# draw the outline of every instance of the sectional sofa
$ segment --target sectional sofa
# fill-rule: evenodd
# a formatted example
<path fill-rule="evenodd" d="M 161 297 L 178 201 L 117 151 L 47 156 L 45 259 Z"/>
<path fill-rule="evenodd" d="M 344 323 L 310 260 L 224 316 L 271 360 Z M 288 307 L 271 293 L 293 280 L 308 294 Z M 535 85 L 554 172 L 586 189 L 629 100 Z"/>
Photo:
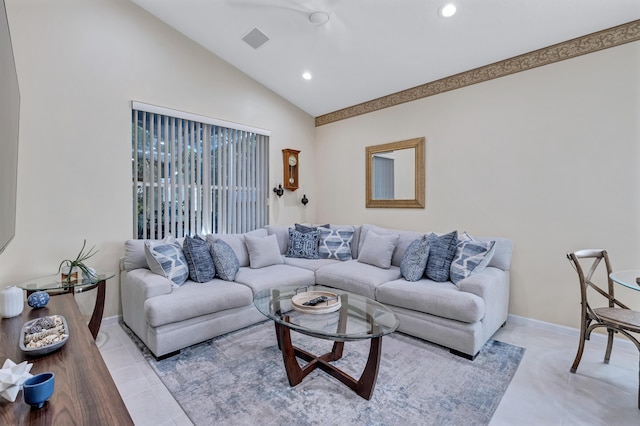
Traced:
<path fill-rule="evenodd" d="M 322 285 L 363 295 L 389 306 L 400 318 L 399 331 L 450 348 L 452 352 L 473 359 L 483 345 L 507 319 L 510 281 L 509 272 L 513 243 L 506 238 L 472 237 L 465 233 L 434 234 L 385 228 L 372 225 L 327 225 L 316 228 L 297 225 L 293 226 L 270 226 L 243 234 L 208 234 L 203 240 L 187 239 L 155 241 L 130 240 L 125 243 L 125 255 L 121 262 L 120 278 L 123 320 L 158 358 L 170 356 L 185 347 L 266 320 L 253 305 L 253 297 L 259 291 L 276 287 Z M 209 248 L 215 275 L 207 268 L 198 271 L 194 264 L 203 261 L 192 247 L 205 245 Z M 170 252 L 153 253 L 168 248 Z M 181 245 L 187 255 L 182 258 Z"/>

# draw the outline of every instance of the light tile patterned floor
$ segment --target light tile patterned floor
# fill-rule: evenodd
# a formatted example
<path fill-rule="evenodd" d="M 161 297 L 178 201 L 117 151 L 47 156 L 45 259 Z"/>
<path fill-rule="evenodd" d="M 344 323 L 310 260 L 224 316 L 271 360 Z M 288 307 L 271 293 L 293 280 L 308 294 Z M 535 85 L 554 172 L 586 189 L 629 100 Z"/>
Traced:
<path fill-rule="evenodd" d="M 569 370 L 577 349 L 577 331 L 549 325 L 514 317 L 496 334 L 495 339 L 527 348 L 523 360 L 491 422 L 491 426 L 538 425 L 623 425 L 640 424 L 640 411 L 637 407 L 638 373 L 638 351 L 626 341 L 616 341 L 610 365 L 602 363 L 605 345 L 601 336 L 595 336 L 587 344 L 583 358 L 576 374 L 571 374 Z M 103 357 L 136 425 L 191 425 L 190 421 L 131 341 L 116 322 L 107 320 L 101 330 L 103 343 L 100 348 Z"/>

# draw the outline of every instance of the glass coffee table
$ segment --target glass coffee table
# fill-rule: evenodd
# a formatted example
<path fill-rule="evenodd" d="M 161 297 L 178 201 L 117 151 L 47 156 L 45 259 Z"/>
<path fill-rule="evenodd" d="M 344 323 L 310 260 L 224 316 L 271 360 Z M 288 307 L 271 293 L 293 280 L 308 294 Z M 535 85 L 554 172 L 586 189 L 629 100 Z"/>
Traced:
<path fill-rule="evenodd" d="M 51 296 L 69 293 L 82 293 L 97 288 L 96 300 L 91 318 L 88 325 L 94 339 L 98 337 L 100 327 L 103 315 L 105 299 L 105 288 L 107 280 L 112 278 L 116 275 L 112 272 L 106 273 L 97 272 L 93 277 L 85 277 L 80 272 L 80 276 L 69 280 L 62 278 L 61 274 L 43 276 L 29 280 L 17 285 L 20 288 L 26 291 L 27 297 L 31 294 L 37 291 L 45 291 Z"/>
<path fill-rule="evenodd" d="M 264 290 L 256 294 L 254 301 L 256 308 L 268 318 L 274 321 L 278 346 L 282 353 L 288 380 L 291 386 L 296 386 L 312 371 L 319 368 L 346 385 L 359 395 L 367 400 L 371 398 L 376 382 L 381 354 L 382 337 L 396 330 L 400 320 L 392 310 L 380 303 L 365 297 L 331 288 L 316 286 L 309 287 L 285 287 L 277 289 Z M 370 340 L 370 348 L 367 362 L 360 378 L 356 379 L 329 363 L 342 358 L 344 341 Z M 314 337 L 334 341 L 332 351 L 322 355 L 315 355 L 292 345 L 290 330 Z M 309 300 L 308 295 L 329 294 L 328 300 L 323 300 L 313 307 L 314 297 Z M 298 364 L 297 357 L 307 362 L 303 368 Z M 299 302 L 311 300 L 312 305 L 304 306 Z M 331 293 L 337 296 L 333 300 Z"/>

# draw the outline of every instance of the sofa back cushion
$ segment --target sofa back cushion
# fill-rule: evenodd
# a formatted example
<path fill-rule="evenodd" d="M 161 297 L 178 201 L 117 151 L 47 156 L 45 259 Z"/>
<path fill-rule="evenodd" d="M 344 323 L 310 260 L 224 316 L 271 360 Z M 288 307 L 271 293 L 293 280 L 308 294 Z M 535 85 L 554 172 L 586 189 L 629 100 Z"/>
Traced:
<path fill-rule="evenodd" d="M 264 237 L 268 236 L 267 229 L 262 228 L 242 234 L 210 234 L 206 236 L 207 241 L 211 244 L 218 240 L 223 241 L 229 245 L 236 255 L 240 267 L 250 266 L 249 254 L 246 246 L 245 235 L 249 235 L 257 237 Z"/>
<path fill-rule="evenodd" d="M 358 251 L 362 250 L 363 245 L 366 238 L 366 234 L 371 230 L 380 235 L 399 235 L 399 238 L 392 256 L 391 264 L 399 267 L 401 263 L 404 253 L 410 244 L 417 239 L 425 235 L 425 233 L 414 231 L 406 231 L 390 229 L 368 224 L 364 224 L 361 228 L 358 246 Z"/>

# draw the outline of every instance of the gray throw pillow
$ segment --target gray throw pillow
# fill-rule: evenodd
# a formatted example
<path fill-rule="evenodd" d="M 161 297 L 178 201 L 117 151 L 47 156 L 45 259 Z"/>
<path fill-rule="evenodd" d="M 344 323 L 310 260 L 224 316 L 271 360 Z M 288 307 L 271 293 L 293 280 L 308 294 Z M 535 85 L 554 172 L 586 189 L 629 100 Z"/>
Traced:
<path fill-rule="evenodd" d="M 226 281 L 233 281 L 239 269 L 239 264 L 237 256 L 229 244 L 221 240 L 216 240 L 211 245 L 211 250 L 217 276 Z"/>
<path fill-rule="evenodd" d="M 256 269 L 277 264 L 281 264 L 284 263 L 277 240 L 276 234 L 269 235 L 265 237 L 256 237 L 247 234 L 245 237 L 245 242 L 248 250 L 251 268 Z"/>
<path fill-rule="evenodd" d="M 298 231 L 295 229 L 289 228 L 289 243 L 286 255 L 288 257 L 296 258 L 317 259 L 319 258 L 318 251 L 318 246 L 320 237 L 320 233 L 318 230 L 307 232 Z"/>
<path fill-rule="evenodd" d="M 450 269 L 451 263 L 456 253 L 457 243 L 457 231 L 453 231 L 449 233 L 439 236 L 433 233 L 429 234 L 427 240 L 429 247 L 429 254 L 426 267 L 426 277 L 437 282 L 444 282 L 449 280 L 450 276 Z"/>
<path fill-rule="evenodd" d="M 144 246 L 146 259 L 150 270 L 157 274 L 165 277 L 172 281 L 174 285 L 181 286 L 187 280 L 189 272 L 187 261 L 184 254 L 181 246 L 178 242 L 168 243 L 154 243 L 150 241 L 145 241 Z"/>
<path fill-rule="evenodd" d="M 429 252 L 429 247 L 426 236 L 426 235 L 421 238 L 417 239 L 410 243 L 402 257 L 400 268 L 401 276 L 405 278 L 408 281 L 414 282 L 420 280 L 424 273 L 426 268 Z"/>
<path fill-rule="evenodd" d="M 466 233 L 464 233 L 457 246 L 455 256 L 451 264 L 450 273 L 451 281 L 456 284 L 474 273 L 478 273 L 485 269 L 492 257 L 495 251 L 495 241 L 483 242 L 475 240 Z"/>
<path fill-rule="evenodd" d="M 186 237 L 183 243 L 183 249 L 188 265 L 189 273 L 189 277 L 192 281 L 201 283 L 211 281 L 215 276 L 215 267 L 208 243 L 197 235 L 194 237 L 186 236 Z"/>
<path fill-rule="evenodd" d="M 389 269 L 391 265 L 391 261 L 393 252 L 399 239 L 399 234 L 379 235 L 373 231 L 369 231 L 366 236 L 362 249 L 359 254 L 358 258 L 358 262 L 365 263 L 385 269 Z"/>

